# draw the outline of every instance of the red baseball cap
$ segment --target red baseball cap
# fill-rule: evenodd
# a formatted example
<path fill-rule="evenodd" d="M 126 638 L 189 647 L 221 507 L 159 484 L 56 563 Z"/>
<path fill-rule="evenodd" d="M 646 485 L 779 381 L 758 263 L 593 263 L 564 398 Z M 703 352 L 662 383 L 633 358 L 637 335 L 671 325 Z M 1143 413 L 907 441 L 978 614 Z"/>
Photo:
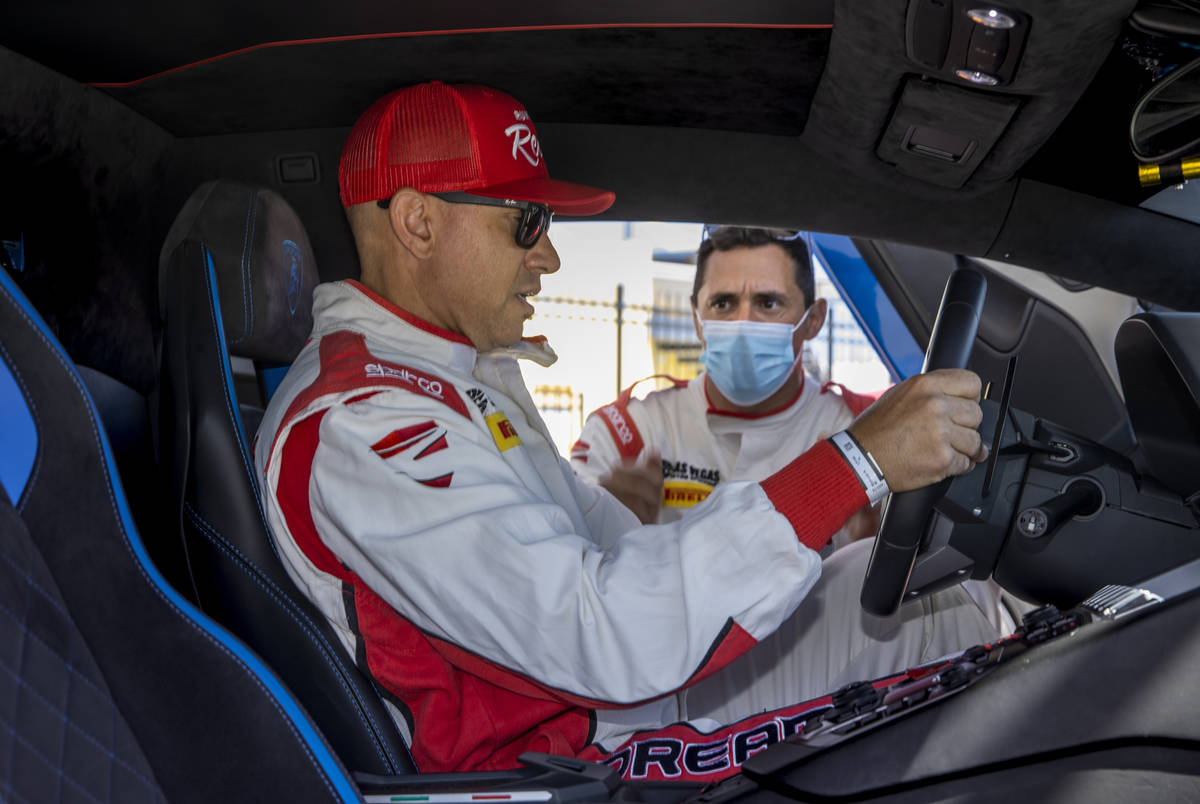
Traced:
<path fill-rule="evenodd" d="M 436 81 L 393 91 L 375 102 L 356 122 L 344 146 L 339 167 L 339 187 L 344 207 L 391 197 L 399 188 L 409 186 L 426 193 L 467 191 L 477 195 L 542 203 L 564 215 L 590 215 L 604 211 L 616 200 L 613 192 L 550 178 L 533 123 L 523 105 L 504 92 L 478 85 L 449 85 Z"/>

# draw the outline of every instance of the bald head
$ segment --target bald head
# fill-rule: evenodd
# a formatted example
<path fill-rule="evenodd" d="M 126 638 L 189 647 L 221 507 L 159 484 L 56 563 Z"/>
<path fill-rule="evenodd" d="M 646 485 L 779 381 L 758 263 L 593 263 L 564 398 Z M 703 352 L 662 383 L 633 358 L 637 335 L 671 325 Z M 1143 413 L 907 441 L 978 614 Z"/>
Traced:
<path fill-rule="evenodd" d="M 539 293 L 541 276 L 559 269 L 559 258 L 547 235 L 526 249 L 515 241 L 523 212 L 520 208 L 450 201 L 404 187 L 392 196 L 385 210 L 373 201 L 346 208 L 360 259 L 362 283 L 382 297 L 427 322 L 467 338 L 482 351 L 513 344 L 521 338 L 524 321 L 534 313 L 528 298 Z"/>

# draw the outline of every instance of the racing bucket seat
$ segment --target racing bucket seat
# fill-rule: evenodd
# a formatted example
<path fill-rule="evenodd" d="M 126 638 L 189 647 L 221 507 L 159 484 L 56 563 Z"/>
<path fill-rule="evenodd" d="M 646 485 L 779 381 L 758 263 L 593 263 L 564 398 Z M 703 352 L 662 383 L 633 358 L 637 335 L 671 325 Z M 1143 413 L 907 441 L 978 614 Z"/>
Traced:
<path fill-rule="evenodd" d="M 359 802 L 357 787 L 300 705 L 259 657 L 170 586 L 151 560 L 130 514 L 112 451 L 84 383 L 52 333 L 7 273 L 0 269 L 0 549 L 0 696 L 4 703 L 0 716 L 0 799 L 18 801 L 159 802 L 264 801 Z"/>
<path fill-rule="evenodd" d="M 230 354 L 253 359 L 260 365 L 289 364 L 311 331 L 311 296 L 318 277 L 308 237 L 297 215 L 281 196 L 270 190 L 224 180 L 203 183 L 185 205 L 169 232 L 160 261 L 160 301 L 164 324 L 159 380 L 157 430 L 159 465 L 168 476 L 177 531 L 157 546 L 155 559 L 171 571 L 174 584 L 208 614 L 243 639 L 273 667 L 302 702 L 348 767 L 357 772 L 392 775 L 414 772 L 409 753 L 375 685 L 358 669 L 324 616 L 293 586 L 270 540 L 230 367 Z"/>

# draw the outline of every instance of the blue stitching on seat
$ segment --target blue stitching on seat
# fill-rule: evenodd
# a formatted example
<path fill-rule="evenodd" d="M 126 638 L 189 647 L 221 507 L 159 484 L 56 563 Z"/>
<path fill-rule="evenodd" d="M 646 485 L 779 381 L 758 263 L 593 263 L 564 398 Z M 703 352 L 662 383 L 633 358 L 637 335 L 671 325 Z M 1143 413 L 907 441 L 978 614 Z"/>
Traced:
<path fill-rule="evenodd" d="M 207 260 L 207 281 L 209 289 L 211 326 L 217 338 L 222 365 L 220 374 L 224 388 L 226 405 L 234 428 L 239 450 L 256 498 L 256 505 L 265 533 L 270 533 L 261 504 L 261 495 L 256 476 L 250 469 L 248 463 L 249 459 L 243 436 L 243 429 L 238 415 L 233 412 L 237 409 L 232 405 L 228 374 L 227 349 L 223 341 L 223 330 L 220 313 L 215 305 L 219 305 L 215 287 L 215 268 L 210 250 L 204 248 L 203 253 Z M 363 709 L 356 700 L 360 717 L 365 716 L 369 719 L 372 741 L 387 754 L 380 757 L 396 771 L 400 771 L 400 763 L 387 746 L 378 740 L 379 727 L 369 712 Z M 203 523 L 204 529 L 210 536 L 219 538 L 230 548 L 236 551 L 236 547 L 222 537 L 189 505 L 185 503 L 189 513 Z M 255 566 L 238 551 L 238 557 L 250 567 Z M 279 556 L 274 544 L 269 542 L 274 553 Z M 316 629 L 308 620 L 308 628 Z M 352 700 L 356 697 L 347 689 Z M 329 650 L 327 643 L 324 647 Z"/>
<path fill-rule="evenodd" d="M 17 793 L 11 782 L 4 780 L 0 780 L 0 784 L 6 795 L 10 795 L 15 798 L 27 804 L 36 804 L 29 799 Z M 11 726 L 9 731 L 12 731 Z"/>
<path fill-rule="evenodd" d="M 38 637 L 35 633 L 26 630 L 26 637 L 37 642 L 66 665 L 78 679 L 91 687 L 95 692 L 111 698 L 111 693 L 96 684 L 76 669 L 67 658 L 59 653 L 52 645 Z M 17 613 L 0 603 L 0 610 L 9 615 L 16 623 L 24 623 L 25 618 L 19 617 Z"/>
<path fill-rule="evenodd" d="M 97 739 L 72 720 L 66 713 L 58 708 L 12 668 L 0 660 L 0 667 L 12 675 L 19 685 L 25 687 L 29 693 L 45 704 L 47 708 L 61 719 L 65 725 L 74 729 L 91 743 L 109 755 L 110 759 L 124 767 L 141 781 L 149 788 L 157 788 L 156 784 L 148 779 L 134 767 L 130 765 L 115 754 L 112 749 L 105 746 Z M 107 700 L 112 704 L 111 697 L 106 695 Z M 68 667 L 72 669 L 70 663 Z"/>
<path fill-rule="evenodd" d="M 222 318 L 220 313 L 217 286 L 212 255 L 208 248 L 202 246 L 202 257 L 206 264 L 206 281 L 209 293 L 210 324 L 218 345 L 218 371 L 224 390 L 224 397 L 231 424 L 235 431 L 235 435 L 243 465 L 254 492 L 260 519 L 265 530 L 267 525 L 261 502 L 261 494 L 257 478 L 251 467 L 248 451 L 244 440 L 242 424 L 237 406 L 233 401 L 232 378 L 230 372 L 227 347 L 224 338 Z"/>
<path fill-rule="evenodd" d="M 68 735 L 68 729 L 60 729 L 60 744 L 58 757 L 65 759 L 67 755 Z M 71 689 L 69 680 L 66 691 L 69 700 Z"/>
<path fill-rule="evenodd" d="M 27 628 L 27 617 L 20 616 L 10 608 L 0 602 L 0 611 L 4 612 L 20 627 L 25 639 L 36 642 L 49 653 L 59 660 L 72 676 L 89 688 L 108 703 L 115 724 L 117 716 L 113 699 L 110 691 L 98 685 L 76 668 L 70 659 L 58 651 L 54 646 Z M 69 622 L 75 622 L 73 618 L 57 597 L 49 592 L 37 582 L 27 569 L 14 562 L 11 555 L 6 552 L 0 553 L 0 557 L 25 581 L 27 587 L 37 592 L 42 599 Z M 157 785 L 145 779 L 138 771 L 115 756 L 110 749 L 105 749 L 112 759 L 125 766 L 136 776 L 149 786 L 157 790 Z M 18 683 L 23 683 L 28 686 L 15 671 L 0 660 L 0 665 L 17 679 Z M 31 692 L 44 701 L 52 711 L 59 712 L 52 703 L 44 698 L 30 687 Z M 81 727 L 75 726 L 79 732 L 100 747 L 100 742 L 89 735 Z M 17 372 L 14 364 L 13 371 L 15 377 Z M 68 722 L 64 716 L 64 722 Z"/>
<path fill-rule="evenodd" d="M 29 751 L 40 759 L 62 779 L 77 789 L 90 799 L 100 804 L 105 804 L 79 783 L 64 773 L 61 768 L 26 739 L 22 737 L 13 724 L 0 715 L 0 722 L 15 739 L 26 747 Z"/>
<path fill-rule="evenodd" d="M 246 558 L 243 553 L 200 515 L 189 503 L 185 502 L 185 510 L 195 525 L 245 573 L 301 628 L 307 638 L 321 650 L 322 659 L 335 671 L 341 670 L 341 665 L 332 655 L 335 651 L 308 616 L 272 581 L 261 573 L 253 562 Z M 354 707 L 356 712 L 365 725 L 381 759 L 392 768 L 393 772 L 400 772 L 399 764 L 383 742 L 378 737 L 379 727 L 370 712 L 363 706 L 360 697 L 339 672 L 335 675 Z M 344 655 L 340 649 L 336 649 L 336 655 Z"/>
<path fill-rule="evenodd" d="M 0 286 L 25 321 L 40 339 L 65 372 L 89 410 L 88 422 L 95 445 L 104 458 L 101 463 L 110 507 L 123 536 L 123 544 L 138 571 L 155 594 L 189 626 L 244 670 L 276 710 L 314 767 L 321 771 L 324 785 L 333 797 L 358 802 L 359 796 L 330 753 L 331 765 L 314 754 L 314 746 L 327 750 L 294 700 L 265 664 L 250 652 L 243 656 L 240 647 L 225 630 L 189 603 L 168 585 L 150 559 L 132 521 L 124 496 L 116 491 L 122 487 L 114 471 L 115 463 L 104 437 L 97 429 L 95 406 L 72 366 L 67 362 L 59 346 L 48 338 L 42 324 L 30 316 L 17 294 L 19 290 L 5 272 L 0 271 Z M 250 663 L 261 667 L 261 675 Z M 231 639 L 227 644 L 221 636 Z"/>
<path fill-rule="evenodd" d="M 107 481 L 106 489 L 113 514 L 117 517 L 125 537 L 124 542 L 139 571 L 155 593 L 166 603 L 177 611 L 183 619 L 212 644 L 248 671 L 251 679 L 266 696 L 299 741 L 302 749 L 314 764 L 319 764 L 309 746 L 299 734 L 295 722 L 284 710 L 279 699 L 268 688 L 264 681 L 235 653 L 184 609 L 173 601 L 163 588 L 156 584 L 150 571 L 153 565 L 146 566 L 142 564 L 134 548 L 130 534 L 126 529 L 122 510 L 114 494 L 114 483 L 120 483 L 109 472 L 107 448 L 96 429 L 94 419 L 89 418 L 95 444 L 105 453 L 106 460 L 103 464 Z M 74 373 L 69 373 L 70 378 L 82 395 L 86 393 Z M 336 795 L 331 785 L 331 779 L 326 778 L 326 786 L 330 793 Z M 65 368 L 69 368 L 59 357 Z"/>
<path fill-rule="evenodd" d="M 215 545 L 225 553 L 296 622 L 313 642 L 323 649 L 322 656 L 328 664 L 336 670 L 341 664 L 330 658 L 330 654 L 343 655 L 340 649 L 333 649 L 308 616 L 272 581 L 268 578 L 231 542 L 222 535 L 189 504 L 185 502 L 186 511 L 193 522 Z M 361 708 L 359 697 L 340 674 L 337 678 L 360 714 L 374 731 L 370 735 L 379 748 L 387 749 L 376 740 L 375 733 L 378 727 L 368 711 Z M 395 757 L 381 754 L 380 758 L 395 765 Z M 297 617 L 302 618 L 304 622 L 300 622 Z"/>
<path fill-rule="evenodd" d="M 57 611 L 70 619 L 70 613 L 61 605 L 57 599 L 43 588 L 29 575 L 28 570 L 13 562 L 7 553 L 1 553 L 0 557 L 27 580 L 30 586 L 37 590 Z M 0 604 L 0 609 L 4 609 L 3 604 Z M 14 619 L 17 619 L 14 613 Z"/>
<path fill-rule="evenodd" d="M 3 344 L 0 344 L 0 351 L 3 355 L 12 375 L 20 387 L 28 409 L 34 421 L 35 428 L 40 432 L 42 430 L 36 407 L 30 403 L 31 396 L 23 380 L 22 376 L 10 354 Z M 22 499 L 12 501 L 14 507 L 18 513 L 22 513 L 29 499 L 30 491 L 35 485 L 40 472 L 42 453 L 42 442 L 39 437 L 35 455 L 35 461 L 22 494 Z"/>

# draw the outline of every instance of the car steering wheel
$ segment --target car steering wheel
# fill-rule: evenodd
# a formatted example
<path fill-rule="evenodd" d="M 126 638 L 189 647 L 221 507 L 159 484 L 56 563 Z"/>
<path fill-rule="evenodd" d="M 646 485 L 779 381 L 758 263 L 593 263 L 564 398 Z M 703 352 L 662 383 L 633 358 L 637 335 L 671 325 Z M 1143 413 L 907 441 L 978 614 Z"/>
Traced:
<path fill-rule="evenodd" d="M 948 479 L 911 491 L 893 493 L 884 508 L 881 523 L 864 580 L 860 600 L 863 609 L 872 614 L 886 616 L 895 612 L 900 604 L 934 505 L 945 493 L 952 480 Z M 968 260 L 958 255 L 956 269 L 948 279 L 931 335 L 921 373 L 946 368 L 965 368 L 973 346 L 986 293 L 986 280 L 982 274 L 968 267 Z"/>

